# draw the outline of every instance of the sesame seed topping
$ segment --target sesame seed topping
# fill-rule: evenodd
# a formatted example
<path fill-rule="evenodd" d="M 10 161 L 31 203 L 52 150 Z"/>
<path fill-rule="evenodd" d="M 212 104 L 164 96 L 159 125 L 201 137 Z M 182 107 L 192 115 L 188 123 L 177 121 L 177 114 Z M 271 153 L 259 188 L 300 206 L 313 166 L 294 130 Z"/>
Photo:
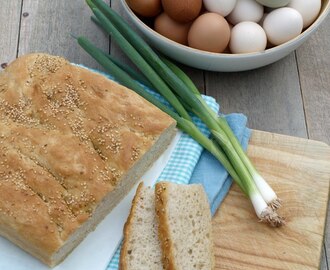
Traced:
<path fill-rule="evenodd" d="M 128 167 L 141 157 L 151 143 L 153 132 L 142 132 L 145 121 L 134 113 L 134 108 L 119 113 L 121 106 L 129 104 L 126 100 L 129 96 L 125 93 L 115 95 L 110 87 L 103 89 L 96 81 L 93 92 L 89 81 L 77 78 L 74 67 L 70 68 L 66 61 L 61 58 L 47 56 L 40 54 L 27 68 L 26 77 L 22 83 L 22 90 L 18 86 L 14 80 L 10 81 L 0 76 L 0 193 L 6 188 L 11 187 L 14 194 L 23 194 L 21 202 L 35 213 L 43 211 L 49 216 L 47 231 L 60 234 L 64 236 L 68 226 L 65 222 L 74 223 L 80 223 L 92 215 L 96 206 L 106 193 L 117 185 L 125 172 L 124 167 Z M 1 205 L 0 212 L 5 212 L 14 217 L 19 217 L 18 212 Z M 138 139 L 132 140 L 130 135 L 128 140 L 124 137 L 129 131 Z M 26 222 L 34 223 L 33 217 L 27 216 Z M 65 73 L 59 72 L 63 66 Z M 15 207 L 18 208 L 19 204 L 15 202 Z M 5 72 L 10 72 L 9 66 Z M 16 153 L 15 159 L 12 153 Z"/>

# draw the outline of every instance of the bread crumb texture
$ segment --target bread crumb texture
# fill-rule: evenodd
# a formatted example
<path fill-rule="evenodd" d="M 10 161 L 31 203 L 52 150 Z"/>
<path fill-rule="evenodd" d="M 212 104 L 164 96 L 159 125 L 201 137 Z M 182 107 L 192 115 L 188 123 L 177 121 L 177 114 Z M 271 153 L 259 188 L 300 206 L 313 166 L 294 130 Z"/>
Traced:
<path fill-rule="evenodd" d="M 135 93 L 120 85 L 86 69 L 72 65 L 63 58 L 42 54 L 30 54 L 17 59 L 0 74 L 0 230 L 6 235 L 20 234 L 23 230 L 25 239 L 37 248 L 42 247 L 42 253 L 53 254 L 73 232 L 90 217 L 98 204 L 120 181 L 121 177 L 152 145 L 166 128 L 173 124 L 173 120 Z M 193 248 L 192 252 L 202 252 Z"/>
<path fill-rule="evenodd" d="M 156 219 L 154 190 L 149 187 L 145 187 L 140 184 L 132 204 L 132 208 L 124 229 L 124 241 L 121 252 L 120 265 L 120 270 L 144 270 L 142 269 L 162 270 L 161 253 L 160 244 L 158 236 L 158 223 Z"/>
<path fill-rule="evenodd" d="M 200 185 L 182 185 L 165 182 L 161 182 L 156 185 L 156 198 L 157 214 L 159 218 L 159 235 L 162 243 L 163 255 L 163 263 L 166 269 L 172 269 L 183 270 L 187 269 L 196 270 L 207 270 L 214 269 L 214 252 L 212 232 L 211 217 L 208 201 L 202 186 Z"/>

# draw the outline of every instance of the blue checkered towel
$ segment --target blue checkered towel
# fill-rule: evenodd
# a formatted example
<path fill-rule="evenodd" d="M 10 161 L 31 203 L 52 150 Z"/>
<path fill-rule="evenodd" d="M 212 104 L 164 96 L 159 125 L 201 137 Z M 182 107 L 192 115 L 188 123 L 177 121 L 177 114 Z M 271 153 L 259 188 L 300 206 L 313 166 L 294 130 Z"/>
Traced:
<path fill-rule="evenodd" d="M 202 148 L 199 144 L 186 134 L 182 134 L 171 157 L 157 181 L 161 181 L 165 180 L 181 184 L 198 183 L 203 185 L 209 200 L 212 214 L 214 214 L 228 192 L 231 185 L 232 181 L 228 174 L 221 164 L 210 154 Z M 250 135 L 250 130 L 246 126 L 247 118 L 241 114 L 231 114 L 226 116 L 228 122 L 234 133 L 238 138 L 246 149 Z M 106 270 L 117 270 L 120 256 L 120 248 L 119 246 L 108 266 Z M 208 96 L 203 96 L 206 102 L 215 112 L 219 112 L 219 106 L 213 98 Z M 193 117 L 194 121 L 198 127 L 206 136 L 211 135 L 209 131 L 199 118 Z M 145 87 L 144 88 L 165 104 L 169 105 L 160 95 Z M 108 75 L 101 72 L 99 72 L 111 79 L 115 79 Z"/>

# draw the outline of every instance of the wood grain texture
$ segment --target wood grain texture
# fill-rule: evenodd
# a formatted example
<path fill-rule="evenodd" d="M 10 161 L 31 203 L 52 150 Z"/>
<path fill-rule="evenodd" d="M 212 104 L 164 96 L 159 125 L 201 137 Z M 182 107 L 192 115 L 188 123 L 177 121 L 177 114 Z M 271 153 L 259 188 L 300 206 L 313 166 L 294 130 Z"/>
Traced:
<path fill-rule="evenodd" d="M 301 96 L 298 73 L 294 54 L 293 53 L 280 61 L 266 67 L 250 71 L 235 73 L 206 73 L 206 90 L 207 94 L 215 97 L 220 102 L 223 113 L 236 112 L 241 112 L 247 115 L 249 119 L 249 125 L 251 128 L 291 135 L 302 137 L 307 137 L 302 100 Z"/>
<path fill-rule="evenodd" d="M 7 62 L 8 64 L 15 59 L 17 54 L 17 50 L 19 34 L 20 19 L 21 11 L 22 0 L 9 1 L 7 0 L 0 0 L 0 60 L 0 72 Z"/>
<path fill-rule="evenodd" d="M 320 269 L 320 259 L 322 252 L 323 235 L 325 226 L 329 190 L 330 174 L 330 147 L 320 142 L 273 134 L 258 131 L 254 131 L 248 150 L 249 155 L 259 170 L 274 188 L 283 201 L 283 207 L 279 213 L 286 217 L 287 225 L 277 229 L 271 228 L 264 224 L 256 222 L 256 217 L 252 207 L 245 196 L 241 193 L 236 185 L 233 186 L 225 200 L 216 214 L 213 221 L 215 235 L 216 255 L 216 269 L 238 269 L 242 270 L 271 269 L 291 270 L 295 269 L 304 270 Z"/>
<path fill-rule="evenodd" d="M 30 14 L 22 18 L 19 45 L 19 56 L 31 52 L 44 52 L 56 55 L 60 55 L 75 63 L 81 63 L 94 68 L 100 68 L 100 66 L 88 55 L 81 49 L 71 34 L 78 36 L 83 35 L 89 38 L 98 46 L 106 51 L 109 49 L 109 42 L 108 37 L 101 32 L 97 31 L 97 26 L 93 24 L 90 20 L 91 11 L 85 1 L 77 0 L 59 0 L 53 1 L 31 0 L 24 0 L 22 12 Z"/>

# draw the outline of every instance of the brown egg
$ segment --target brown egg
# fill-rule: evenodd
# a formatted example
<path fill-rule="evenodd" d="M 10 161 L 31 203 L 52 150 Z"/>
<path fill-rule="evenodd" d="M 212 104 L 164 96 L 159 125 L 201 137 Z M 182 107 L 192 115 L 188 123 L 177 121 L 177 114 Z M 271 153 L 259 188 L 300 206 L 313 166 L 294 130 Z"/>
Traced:
<path fill-rule="evenodd" d="M 162 9 L 161 4 L 161 0 L 126 0 L 127 3 L 130 8 L 138 15 L 146 17 L 152 17 L 156 16 L 160 13 Z"/>
<path fill-rule="evenodd" d="M 205 13 L 197 18 L 193 23 L 190 28 L 188 35 L 188 45 L 194 48 L 206 51 L 219 53 L 224 51 L 229 43 L 230 37 L 230 29 L 229 25 L 225 19 L 221 15 L 214 13 Z"/>
<path fill-rule="evenodd" d="M 162 0 L 162 5 L 165 12 L 174 20 L 179 22 L 184 23 L 194 20 L 199 14 L 201 10 L 202 6 L 202 0 Z"/>
<path fill-rule="evenodd" d="M 191 23 L 180 23 L 175 21 L 164 12 L 162 13 L 156 17 L 154 24 L 154 29 L 160 34 L 172 40 L 181 44 L 186 45 L 188 44 L 188 40 L 187 38 Z"/>

